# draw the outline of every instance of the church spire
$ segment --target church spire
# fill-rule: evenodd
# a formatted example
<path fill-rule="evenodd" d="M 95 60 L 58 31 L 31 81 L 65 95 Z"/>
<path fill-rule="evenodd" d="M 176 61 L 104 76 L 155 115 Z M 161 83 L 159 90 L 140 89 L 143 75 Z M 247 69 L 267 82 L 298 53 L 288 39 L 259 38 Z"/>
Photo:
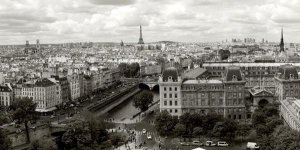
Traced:
<path fill-rule="evenodd" d="M 142 35 L 142 28 L 140 24 L 140 35 L 139 39 L 138 44 L 144 44 L 143 38 Z"/>
<path fill-rule="evenodd" d="M 281 38 L 279 46 L 280 46 L 280 52 L 283 52 L 284 50 L 284 46 L 283 33 L 283 28 L 281 28 Z"/>

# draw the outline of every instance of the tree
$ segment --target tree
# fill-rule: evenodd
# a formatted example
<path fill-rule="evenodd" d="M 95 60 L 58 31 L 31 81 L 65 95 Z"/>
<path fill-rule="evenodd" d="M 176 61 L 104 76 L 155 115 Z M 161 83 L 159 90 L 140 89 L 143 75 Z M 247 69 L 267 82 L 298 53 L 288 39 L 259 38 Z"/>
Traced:
<path fill-rule="evenodd" d="M 203 133 L 203 128 L 199 127 L 195 127 L 194 129 L 193 127 L 193 134 L 194 136 L 198 136 L 199 138 L 199 142 L 200 140 L 200 138 Z"/>
<path fill-rule="evenodd" d="M 221 122 L 217 122 L 214 128 L 213 129 L 213 135 L 220 138 L 227 138 L 231 139 L 235 136 L 235 132 L 237 129 L 237 123 L 233 120 L 229 119 L 225 119 L 225 121 Z"/>
<path fill-rule="evenodd" d="M 177 134 L 175 135 L 180 137 L 180 142 L 181 140 L 181 138 L 184 134 L 186 130 L 184 125 L 179 123 L 177 124 L 176 125 L 174 129 L 174 133 Z"/>
<path fill-rule="evenodd" d="M 272 145 L 273 145 L 275 150 L 293 150 L 298 149 L 300 145 L 299 132 L 293 130 L 289 127 L 285 126 L 278 126 L 274 131 L 272 134 L 273 140 L 274 141 Z"/>
<path fill-rule="evenodd" d="M 4 131 L 5 130 L 0 128 L 0 150 L 7 150 L 11 148 L 11 145 L 12 143 L 8 137 L 6 132 Z"/>
<path fill-rule="evenodd" d="M 269 129 L 270 133 L 273 132 L 276 127 L 280 125 L 283 125 L 283 121 L 279 118 L 274 116 L 272 117 L 270 117 L 265 120 L 267 120 L 266 123 L 267 121 L 266 125 Z"/>
<path fill-rule="evenodd" d="M 246 124 L 239 124 L 237 128 L 236 134 L 237 136 L 241 136 L 242 138 L 243 139 L 250 134 L 251 129 L 250 125 Z"/>
<path fill-rule="evenodd" d="M 16 119 L 18 123 L 24 123 L 26 133 L 27 143 L 30 143 L 30 138 L 28 124 L 29 121 L 36 120 L 38 117 L 38 115 L 36 111 L 35 111 L 37 104 L 33 102 L 31 98 L 25 97 L 27 98 L 17 99 L 11 106 L 12 111 L 13 109 L 13 113 L 12 117 L 15 121 Z"/>
<path fill-rule="evenodd" d="M 220 54 L 221 60 L 229 59 L 228 58 L 230 57 L 230 51 L 228 50 L 224 50 L 220 49 L 219 52 L 219 56 Z"/>
<path fill-rule="evenodd" d="M 133 105 L 137 108 L 141 110 L 143 112 L 147 110 L 148 110 L 149 106 L 153 101 L 153 94 L 149 91 L 144 90 L 144 91 L 141 92 L 133 97 Z"/>
<path fill-rule="evenodd" d="M 101 117 L 97 117 L 93 114 L 90 112 L 84 112 L 83 115 L 85 120 L 85 124 L 86 122 L 88 127 L 89 132 L 92 142 L 97 141 L 99 145 L 100 144 L 105 141 L 107 141 L 109 137 L 106 129 L 107 129 L 112 126 L 110 123 L 106 123 Z"/>
<path fill-rule="evenodd" d="M 252 118 L 252 124 L 253 126 L 257 126 L 259 124 L 265 124 L 266 122 L 265 118 L 266 118 L 265 114 L 261 111 L 257 111 L 253 113 Z"/>
<path fill-rule="evenodd" d="M 77 150 L 79 146 L 78 144 L 81 143 L 87 143 L 88 141 L 87 136 L 86 138 L 87 132 L 84 128 L 84 125 L 81 123 L 74 123 L 76 124 L 71 124 L 67 129 L 65 133 L 64 133 L 62 137 L 62 141 L 64 144 L 67 150 L 68 149 L 75 147 L 76 147 Z"/>
<path fill-rule="evenodd" d="M 159 134 L 163 136 L 170 135 L 172 134 L 175 127 L 178 122 L 178 121 L 177 117 L 172 117 L 167 111 L 163 111 L 159 113 L 158 114 L 155 118 L 155 127 Z"/>
<path fill-rule="evenodd" d="M 209 131 L 213 130 L 213 129 L 217 122 L 221 122 L 223 121 L 223 117 L 219 115 L 212 113 L 207 114 L 205 117 L 204 115 L 203 122 L 203 127 L 202 125 L 204 132 L 205 130 L 208 134 L 209 132 Z"/>

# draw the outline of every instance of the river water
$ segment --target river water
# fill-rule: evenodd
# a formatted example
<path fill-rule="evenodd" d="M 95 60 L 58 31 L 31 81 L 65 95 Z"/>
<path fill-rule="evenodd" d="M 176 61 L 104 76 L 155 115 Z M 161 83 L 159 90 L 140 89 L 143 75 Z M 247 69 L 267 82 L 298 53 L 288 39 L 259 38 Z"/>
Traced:
<path fill-rule="evenodd" d="M 111 110 L 107 113 L 107 118 L 113 118 L 115 120 L 123 120 L 133 118 L 131 117 L 139 112 L 139 110 L 133 106 L 133 98 L 130 98 L 122 103 L 118 106 Z M 159 94 L 154 92 L 152 92 L 153 96 L 153 102 L 157 102 L 155 101 L 159 100 Z"/>

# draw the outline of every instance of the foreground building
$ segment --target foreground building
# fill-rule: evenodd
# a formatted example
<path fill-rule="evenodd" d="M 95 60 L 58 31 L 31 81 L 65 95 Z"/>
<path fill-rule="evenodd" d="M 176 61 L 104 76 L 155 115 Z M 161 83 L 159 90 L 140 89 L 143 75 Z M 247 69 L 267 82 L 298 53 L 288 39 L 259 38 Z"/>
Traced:
<path fill-rule="evenodd" d="M 179 116 L 186 112 L 206 114 L 212 112 L 219 114 L 227 118 L 237 119 L 241 119 L 252 118 L 247 113 L 245 105 L 245 86 L 246 82 L 239 67 L 230 67 L 226 69 L 225 74 L 223 78 L 215 79 L 182 79 L 179 75 L 176 68 L 172 67 L 165 70 L 163 74 L 159 79 L 158 83 L 160 88 L 160 111 L 168 111 L 171 115 L 175 116 Z"/>
<path fill-rule="evenodd" d="M 9 86 L 5 85 L 1 85 L 0 88 L 0 106 L 10 106 L 12 104 L 13 100 L 13 91 Z"/>
<path fill-rule="evenodd" d="M 300 131 L 300 100 L 295 98 L 287 98 L 281 101 L 280 111 L 280 114 L 283 118 L 284 119 L 286 124 L 293 129 L 298 131 L 299 133 Z"/>
<path fill-rule="evenodd" d="M 27 97 L 33 100 L 34 103 L 37 103 L 37 106 L 36 111 L 41 112 L 47 112 L 52 111 L 56 109 L 56 105 L 58 105 L 62 103 L 61 94 L 61 89 L 60 84 L 52 82 L 52 81 L 47 78 L 40 78 L 42 79 L 38 79 L 26 81 L 25 79 L 20 79 L 14 89 L 15 91 L 15 97 L 18 98 L 23 98 Z"/>

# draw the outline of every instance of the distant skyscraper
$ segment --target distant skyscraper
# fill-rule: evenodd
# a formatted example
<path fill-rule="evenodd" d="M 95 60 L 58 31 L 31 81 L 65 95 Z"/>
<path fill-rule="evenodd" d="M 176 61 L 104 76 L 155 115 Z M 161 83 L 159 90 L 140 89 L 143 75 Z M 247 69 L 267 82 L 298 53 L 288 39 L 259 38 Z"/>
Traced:
<path fill-rule="evenodd" d="M 37 39 L 36 42 L 36 48 L 39 49 L 40 47 L 39 39 Z"/>
<path fill-rule="evenodd" d="M 27 39 L 26 43 L 26 47 L 29 47 L 29 41 Z"/>
<path fill-rule="evenodd" d="M 140 25 L 140 35 L 139 39 L 138 44 L 144 44 L 143 38 L 142 35 L 142 27 Z"/>
<path fill-rule="evenodd" d="M 281 38 L 279 46 L 280 46 L 280 52 L 283 52 L 284 50 L 284 46 L 283 33 L 283 28 L 281 28 Z"/>

